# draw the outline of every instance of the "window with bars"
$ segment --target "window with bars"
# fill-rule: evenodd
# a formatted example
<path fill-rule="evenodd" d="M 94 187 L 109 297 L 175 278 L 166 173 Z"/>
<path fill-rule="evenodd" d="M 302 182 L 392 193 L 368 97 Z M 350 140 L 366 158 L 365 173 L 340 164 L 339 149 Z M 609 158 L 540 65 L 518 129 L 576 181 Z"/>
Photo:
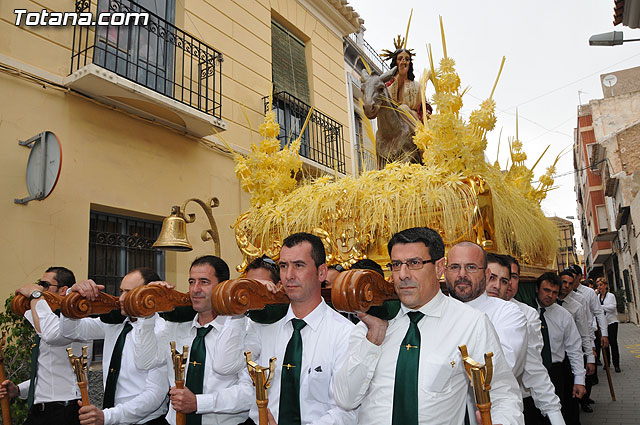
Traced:
<path fill-rule="evenodd" d="M 88 277 L 97 283 L 105 285 L 105 292 L 114 295 L 119 295 L 119 283 L 129 270 L 140 267 L 148 267 L 154 269 L 162 279 L 165 273 L 165 259 L 164 252 L 152 247 L 160 232 L 162 222 L 129 217 L 107 213 L 91 211 L 90 216 Z"/>
<path fill-rule="evenodd" d="M 289 93 L 306 103 L 310 103 L 310 94 L 306 62 L 305 43 L 280 24 L 272 20 L 271 28 L 272 42 L 272 79 L 274 87 L 274 92 L 279 92 L 284 91 Z"/>

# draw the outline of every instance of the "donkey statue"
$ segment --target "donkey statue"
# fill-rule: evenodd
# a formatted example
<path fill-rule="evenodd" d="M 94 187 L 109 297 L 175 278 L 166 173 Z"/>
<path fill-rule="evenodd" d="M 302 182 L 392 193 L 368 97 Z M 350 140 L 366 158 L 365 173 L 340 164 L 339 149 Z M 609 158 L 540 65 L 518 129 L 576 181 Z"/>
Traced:
<path fill-rule="evenodd" d="M 385 85 L 395 74 L 397 66 L 381 75 L 368 75 L 367 70 L 362 70 L 361 79 L 362 84 L 361 88 L 364 112 L 368 119 L 377 118 L 378 128 L 376 135 L 376 145 L 378 168 L 382 170 L 388 162 L 396 161 L 420 163 L 421 156 L 417 147 L 413 142 L 413 129 L 393 102 Z"/>

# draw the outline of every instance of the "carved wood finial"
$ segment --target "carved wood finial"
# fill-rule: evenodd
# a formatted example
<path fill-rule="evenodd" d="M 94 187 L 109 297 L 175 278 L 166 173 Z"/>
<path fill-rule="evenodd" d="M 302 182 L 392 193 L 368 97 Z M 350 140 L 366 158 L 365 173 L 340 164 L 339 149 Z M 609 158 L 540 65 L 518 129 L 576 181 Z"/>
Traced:
<path fill-rule="evenodd" d="M 333 305 L 337 310 L 347 312 L 364 312 L 368 311 L 370 307 L 382 305 L 386 300 L 397 299 L 393 284 L 387 281 L 377 272 L 370 270 L 357 269 L 343 272 L 339 274 L 331 289 L 331 298 Z"/>
<path fill-rule="evenodd" d="M 174 310 L 176 307 L 192 305 L 190 297 L 188 293 L 184 293 L 159 285 L 154 284 L 152 285 L 144 285 L 133 289 L 124 297 L 123 308 L 126 314 L 131 317 L 145 317 L 150 316 L 157 312 L 166 312 Z"/>
<path fill-rule="evenodd" d="M 108 313 L 113 310 L 120 310 L 120 305 L 118 297 L 101 292 L 98 295 L 95 300 L 91 301 L 82 296 L 77 292 L 70 292 L 62 301 L 60 308 L 63 314 L 67 317 L 77 319 L 86 317 L 90 315 L 96 315 Z"/>
<path fill-rule="evenodd" d="M 12 300 L 10 306 L 11 311 L 15 314 L 19 316 L 23 316 L 27 310 L 30 310 L 30 299 L 21 294 L 16 294 Z M 60 309 L 62 301 L 64 297 L 58 294 L 52 292 L 42 291 L 42 295 L 44 299 L 49 305 L 52 311 Z"/>
<path fill-rule="evenodd" d="M 243 314 L 250 310 L 259 310 L 264 309 L 267 304 L 288 304 L 290 301 L 282 288 L 277 294 L 273 294 L 261 282 L 251 279 L 241 278 L 222 282 L 214 288 L 212 296 L 212 304 L 214 312 L 219 315 L 236 315 Z"/>

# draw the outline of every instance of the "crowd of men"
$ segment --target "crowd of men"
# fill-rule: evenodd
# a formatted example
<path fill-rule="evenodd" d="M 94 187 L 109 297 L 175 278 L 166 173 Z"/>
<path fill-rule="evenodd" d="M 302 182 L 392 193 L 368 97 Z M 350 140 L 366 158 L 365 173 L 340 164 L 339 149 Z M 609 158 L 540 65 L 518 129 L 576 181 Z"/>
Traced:
<path fill-rule="evenodd" d="M 268 393 L 268 424 L 293 425 L 365 424 L 370 425 L 473 424 L 482 422 L 459 347 L 465 345 L 471 358 L 482 362 L 486 353 L 492 353 L 491 414 L 493 424 L 579 424 L 580 410 L 590 411 L 589 394 L 595 378 L 595 345 L 606 348 L 617 327 L 605 281 L 599 282 L 600 294 L 580 283 L 583 276 L 579 267 L 541 274 L 536 281 L 536 300 L 529 305 L 516 300 L 521 269 L 515 258 L 486 252 L 476 243 L 462 242 L 450 248 L 446 256 L 442 237 L 431 228 L 409 228 L 393 235 L 388 244 L 390 278 L 400 301 L 392 318 L 361 312 L 349 319 L 332 308 L 321 296 L 321 287 L 329 286 L 342 270 L 328 267 L 321 239 L 309 233 L 296 233 L 284 239 L 278 262 L 265 256 L 255 259 L 246 269 L 247 278 L 258 280 L 273 292 L 283 287 L 291 303 L 281 318 L 257 321 L 244 316 L 217 316 L 210 299 L 217 284 L 230 278 L 229 266 L 220 258 L 209 255 L 197 258 L 189 268 L 189 292 L 194 314 L 180 320 L 166 316 L 128 317 L 124 311 L 95 318 L 73 319 L 53 311 L 41 295 L 44 290 L 64 295 L 74 291 L 93 301 L 104 287 L 90 280 L 76 282 L 73 273 L 64 267 L 50 267 L 37 284 L 26 285 L 16 292 L 30 298 L 30 309 L 24 314 L 37 333 L 30 380 L 17 385 L 9 380 L 0 383 L 0 397 L 27 397 L 30 412 L 25 424 L 177 424 L 177 413 L 186 415 L 186 424 L 259 424 L 255 390 L 243 353 L 250 351 L 255 362 L 266 366 L 275 357 L 275 368 Z M 104 397 L 101 407 L 83 404 L 65 349 L 72 345 L 73 351 L 95 339 L 104 339 L 103 370 Z M 130 271 L 120 282 L 121 300 L 134 288 L 149 284 L 171 286 L 150 269 L 141 268 Z M 184 388 L 177 386 L 169 345 L 173 340 L 178 348 L 189 347 Z M 365 259 L 351 268 L 368 268 L 384 275 L 380 265 Z M 617 345 L 613 346 L 613 365 L 620 372 Z M 444 276 L 444 292 L 439 281 Z"/>

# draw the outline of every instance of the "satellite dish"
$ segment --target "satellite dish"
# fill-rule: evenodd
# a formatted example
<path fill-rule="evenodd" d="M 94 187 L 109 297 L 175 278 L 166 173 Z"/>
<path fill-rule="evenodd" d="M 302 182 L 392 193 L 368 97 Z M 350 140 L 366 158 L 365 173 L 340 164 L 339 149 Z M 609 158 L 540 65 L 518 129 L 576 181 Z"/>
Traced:
<path fill-rule="evenodd" d="M 617 77 L 614 75 L 611 74 L 606 76 L 603 79 L 603 85 L 606 87 L 613 87 L 617 82 Z"/>
<path fill-rule="evenodd" d="M 26 183 L 29 195 L 28 197 L 14 200 L 15 203 L 21 204 L 25 204 L 32 200 L 43 200 L 54 190 L 60 174 L 62 154 L 60 141 L 54 133 L 49 131 L 45 131 L 25 141 L 19 141 L 19 145 L 27 147 L 31 150 L 27 163 L 26 172 Z"/>

